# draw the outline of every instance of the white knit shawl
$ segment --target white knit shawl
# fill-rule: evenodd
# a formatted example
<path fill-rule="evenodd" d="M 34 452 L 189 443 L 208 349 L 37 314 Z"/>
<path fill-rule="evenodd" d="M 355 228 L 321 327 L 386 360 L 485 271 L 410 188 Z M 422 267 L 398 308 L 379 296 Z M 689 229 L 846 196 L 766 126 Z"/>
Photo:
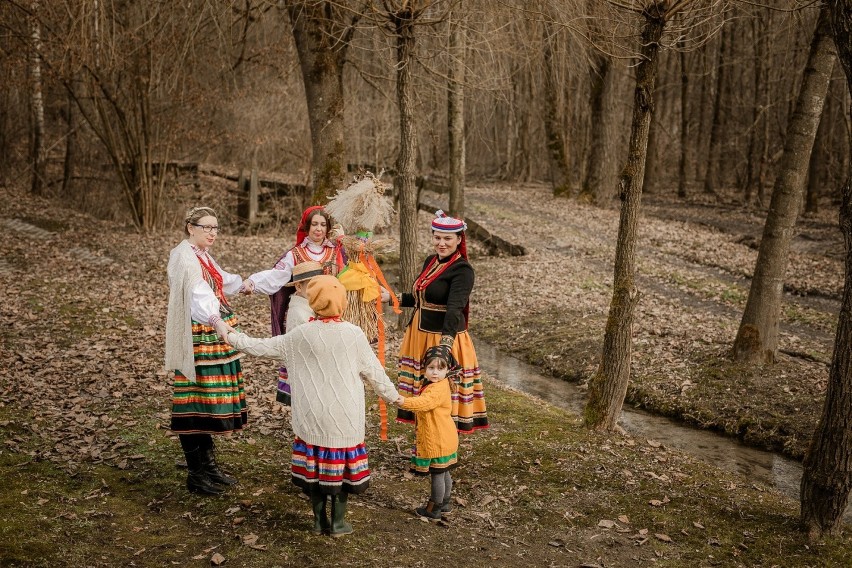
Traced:
<path fill-rule="evenodd" d="M 185 240 L 171 250 L 167 270 L 169 282 L 169 300 L 166 324 L 165 369 L 172 371 L 177 369 L 192 383 L 196 380 L 192 338 L 191 309 L 192 290 L 197 283 L 203 279 L 200 263 L 189 242 Z"/>

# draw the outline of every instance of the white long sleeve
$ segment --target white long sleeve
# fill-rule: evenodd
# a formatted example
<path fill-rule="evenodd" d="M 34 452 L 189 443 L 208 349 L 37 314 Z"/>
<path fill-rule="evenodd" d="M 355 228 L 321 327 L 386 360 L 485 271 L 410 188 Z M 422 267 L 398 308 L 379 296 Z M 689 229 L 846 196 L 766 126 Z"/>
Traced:
<path fill-rule="evenodd" d="M 248 277 L 254 284 L 254 291 L 269 295 L 276 293 L 286 284 L 290 281 L 294 265 L 294 255 L 290 250 L 279 263 L 277 263 L 275 268 L 257 272 Z"/>
<path fill-rule="evenodd" d="M 191 295 L 190 308 L 190 313 L 193 320 L 206 324 L 210 322 L 211 318 L 220 316 L 220 302 L 213 290 L 206 281 L 202 279 L 194 284 Z M 238 293 L 242 286 L 243 280 L 239 275 L 224 271 L 221 266 L 205 251 L 204 256 L 214 267 L 222 277 L 224 294 L 228 296 Z"/>
<path fill-rule="evenodd" d="M 211 317 L 220 315 L 220 303 L 212 289 L 205 280 L 197 281 L 192 290 L 190 304 L 190 312 L 192 320 L 207 324 L 210 322 Z"/>
<path fill-rule="evenodd" d="M 280 360 L 284 360 L 285 356 L 285 352 L 283 346 L 284 335 L 277 336 L 269 338 L 252 338 L 244 333 L 234 332 L 228 333 L 228 341 L 237 349 L 251 355 L 255 356 Z"/>

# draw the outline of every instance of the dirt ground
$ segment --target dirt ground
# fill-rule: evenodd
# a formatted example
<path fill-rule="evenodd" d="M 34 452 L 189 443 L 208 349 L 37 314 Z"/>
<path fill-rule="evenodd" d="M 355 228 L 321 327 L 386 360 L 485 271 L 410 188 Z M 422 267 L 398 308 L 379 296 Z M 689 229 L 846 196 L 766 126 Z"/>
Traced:
<path fill-rule="evenodd" d="M 410 430 L 391 423 L 390 442 L 378 442 L 375 407 L 368 412 L 368 442 L 374 478 L 370 491 L 352 504 L 356 534 L 339 540 L 310 536 L 308 503 L 289 482 L 288 412 L 274 402 L 274 362 L 246 359 L 245 366 L 251 421 L 245 433 L 221 442 L 221 459 L 242 483 L 222 498 L 204 499 L 185 493 L 177 443 L 168 431 L 169 375 L 161 368 L 168 250 L 181 239 L 176 233 L 141 236 L 126 225 L 94 219 L 55 202 L 33 199 L 18 189 L 0 188 L 0 281 L 6 294 L 0 310 L 5 325 L 0 335 L 0 472 L 7 484 L 0 496 L 0 566 L 209 566 L 219 553 L 227 566 L 379 566 L 459 564 L 558 566 L 845 566 L 851 560 L 846 536 L 810 545 L 796 531 L 797 505 L 771 489 L 700 463 L 659 441 L 585 432 L 577 416 L 499 386 L 485 376 L 492 429 L 464 438 L 456 489 L 456 512 L 440 525 L 421 522 L 410 511 L 423 500 L 427 485 L 404 473 Z M 797 455 L 819 415 L 842 272 L 828 219 L 803 220 L 807 233 L 820 239 L 798 239 L 789 274 L 790 294 L 784 314 L 781 362 L 771 367 L 744 370 L 726 362 L 756 252 L 743 235 L 754 235 L 756 214 L 742 214 L 725 207 L 663 205 L 647 199 L 639 250 L 642 296 L 634 336 L 633 380 L 629 396 L 633 403 Z M 595 368 L 610 292 L 612 252 L 619 212 L 551 198 L 542 186 L 489 186 L 469 189 L 469 214 L 504 238 L 524 244 L 531 253 L 523 257 L 486 257 L 480 244 L 472 246 L 477 277 L 471 319 L 474 334 L 561 377 L 583 382 Z M 239 236 L 224 232 L 213 253 L 226 269 L 244 274 L 268 267 L 291 242 L 291 236 Z M 264 297 L 237 298 L 234 304 L 244 329 L 255 336 L 268 334 L 268 304 Z M 424 256 L 429 215 L 422 213 Z"/>
<path fill-rule="evenodd" d="M 820 414 L 832 351 L 843 276 L 841 235 L 831 212 L 802 220 L 789 262 L 780 337 L 779 363 L 753 368 L 731 363 L 729 353 L 745 304 L 765 213 L 719 203 L 672 203 L 673 199 L 650 196 L 644 202 L 637 258 L 641 298 L 635 319 L 632 369 L 628 403 L 740 438 L 747 443 L 801 458 Z M 526 257 L 476 258 L 477 279 L 472 324 L 475 334 L 555 375 L 584 383 L 596 369 L 611 293 L 612 269 L 619 211 L 615 208 L 600 208 L 552 197 L 541 185 L 518 188 L 488 186 L 468 189 L 468 214 L 504 238 L 524 244 L 530 252 Z"/>

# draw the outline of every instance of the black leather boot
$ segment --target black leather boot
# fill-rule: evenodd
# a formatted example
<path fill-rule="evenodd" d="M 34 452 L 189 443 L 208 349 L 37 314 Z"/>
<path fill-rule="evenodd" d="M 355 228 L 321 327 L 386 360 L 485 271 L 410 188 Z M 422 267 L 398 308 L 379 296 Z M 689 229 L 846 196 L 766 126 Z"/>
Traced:
<path fill-rule="evenodd" d="M 215 459 L 215 452 L 213 448 L 202 450 L 202 464 L 207 477 L 211 482 L 227 486 L 233 485 L 237 483 L 236 479 L 225 474 L 219 469 Z"/>
<path fill-rule="evenodd" d="M 219 495 L 223 493 L 223 489 L 211 483 L 206 473 L 203 461 L 203 457 L 204 450 L 198 449 L 188 451 L 184 451 L 186 457 L 188 470 L 187 485 L 187 489 L 192 493 L 207 495 Z"/>

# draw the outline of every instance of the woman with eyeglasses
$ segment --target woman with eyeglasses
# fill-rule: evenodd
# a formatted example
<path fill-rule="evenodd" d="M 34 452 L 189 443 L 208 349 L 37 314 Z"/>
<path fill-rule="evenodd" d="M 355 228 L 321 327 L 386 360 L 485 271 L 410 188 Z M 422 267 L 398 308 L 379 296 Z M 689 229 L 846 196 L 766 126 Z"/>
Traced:
<path fill-rule="evenodd" d="M 215 211 L 207 207 L 196 207 L 188 212 L 183 226 L 186 239 L 171 250 L 168 266 L 168 276 L 170 289 L 166 328 L 165 366 L 175 372 L 171 418 L 171 430 L 178 434 L 188 467 L 187 488 L 190 492 L 208 495 L 218 495 L 237 481 L 221 471 L 216 463 L 212 434 L 219 435 L 241 430 L 247 421 L 247 409 L 240 359 L 242 355 L 215 333 L 216 322 L 223 321 L 232 327 L 237 325 L 236 317 L 226 298 L 243 290 L 243 279 L 238 275 L 228 273 L 208 254 L 220 231 Z"/>

